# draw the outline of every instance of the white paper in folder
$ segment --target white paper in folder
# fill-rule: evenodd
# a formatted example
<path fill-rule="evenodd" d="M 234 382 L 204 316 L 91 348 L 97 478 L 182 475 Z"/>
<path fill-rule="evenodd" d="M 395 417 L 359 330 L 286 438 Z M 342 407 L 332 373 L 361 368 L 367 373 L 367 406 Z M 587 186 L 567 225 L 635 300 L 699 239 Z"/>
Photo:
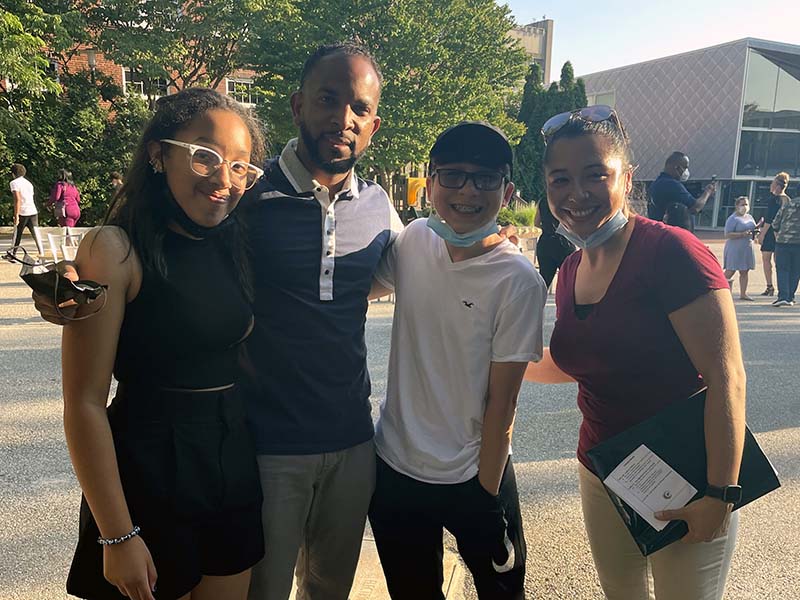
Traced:
<path fill-rule="evenodd" d="M 655 529 L 660 531 L 669 523 L 655 518 L 654 513 L 662 510 L 683 508 L 698 491 L 645 445 L 640 445 L 637 449 L 625 458 L 609 475 L 604 481 L 605 485 L 631 507 Z"/>

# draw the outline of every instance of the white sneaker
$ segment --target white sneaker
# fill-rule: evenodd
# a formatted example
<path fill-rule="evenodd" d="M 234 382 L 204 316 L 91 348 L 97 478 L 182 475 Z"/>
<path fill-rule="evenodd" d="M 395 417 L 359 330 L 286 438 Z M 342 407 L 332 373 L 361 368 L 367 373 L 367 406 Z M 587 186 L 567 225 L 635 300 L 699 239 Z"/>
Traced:
<path fill-rule="evenodd" d="M 779 307 L 792 306 L 793 304 L 794 303 L 786 300 L 777 300 L 772 303 L 773 306 Z"/>

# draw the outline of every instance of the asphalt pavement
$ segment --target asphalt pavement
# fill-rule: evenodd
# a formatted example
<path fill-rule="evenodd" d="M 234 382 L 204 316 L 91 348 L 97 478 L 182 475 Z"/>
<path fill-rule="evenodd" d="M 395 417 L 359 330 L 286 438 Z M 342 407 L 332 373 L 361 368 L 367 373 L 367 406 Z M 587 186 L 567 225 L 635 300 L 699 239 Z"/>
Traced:
<path fill-rule="evenodd" d="M 76 539 L 79 493 L 63 439 L 60 385 L 59 328 L 41 321 L 34 311 L 27 287 L 17 278 L 18 268 L 0 260 L 0 600 L 49 600 L 65 598 L 64 582 Z M 800 600 L 800 547 L 800 515 L 797 510 L 800 483 L 800 306 L 780 309 L 769 306 L 771 298 L 755 296 L 755 302 L 736 302 L 748 379 L 748 423 L 781 476 L 783 488 L 742 509 L 739 539 L 726 591 L 725 600 Z M 526 586 L 529 598 L 594 600 L 602 598 L 583 530 L 577 486 L 575 451 L 580 416 L 575 404 L 575 385 L 543 386 L 525 383 L 522 387 L 515 430 L 514 457 L 528 547 Z M 372 303 L 366 328 L 375 415 L 385 388 L 392 306 L 391 302 Z M 368 540 L 360 573 L 362 586 L 352 598 L 385 598 L 375 553 Z M 448 598 L 476 598 L 469 574 L 455 565 L 450 572 L 452 586 Z M 765 289 L 760 268 L 751 274 L 751 295 Z M 549 339 L 554 315 L 553 295 L 547 304 L 545 340 Z M 708 245 L 721 257 L 722 242 L 709 239 Z M 0 230 L 0 249 L 5 248 L 6 236 Z M 454 550 L 454 540 L 447 538 L 448 549 Z"/>

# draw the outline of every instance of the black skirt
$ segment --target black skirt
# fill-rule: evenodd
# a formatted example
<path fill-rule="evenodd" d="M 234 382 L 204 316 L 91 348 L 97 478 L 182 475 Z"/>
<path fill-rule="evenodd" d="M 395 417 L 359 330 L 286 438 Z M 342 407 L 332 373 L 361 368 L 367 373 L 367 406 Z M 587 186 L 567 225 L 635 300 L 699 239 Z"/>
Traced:
<path fill-rule="evenodd" d="M 261 517 L 262 496 L 254 447 L 244 416 L 243 402 L 234 388 L 215 392 L 168 391 L 155 388 L 133 387 L 121 385 L 108 411 L 123 490 L 134 525 L 141 526 L 141 536 L 151 553 L 158 576 L 155 598 L 169 600 L 184 596 L 199 583 L 203 575 L 219 576 L 232 575 L 248 569 L 263 557 L 264 551 Z M 125 597 L 103 577 L 103 548 L 96 542 L 99 531 L 86 501 L 82 497 L 79 540 L 67 582 L 67 592 L 87 600 L 121 600 Z"/>
<path fill-rule="evenodd" d="M 776 243 L 774 231 L 771 226 L 767 231 L 762 242 L 761 247 L 761 252 L 775 252 L 775 243 Z"/>

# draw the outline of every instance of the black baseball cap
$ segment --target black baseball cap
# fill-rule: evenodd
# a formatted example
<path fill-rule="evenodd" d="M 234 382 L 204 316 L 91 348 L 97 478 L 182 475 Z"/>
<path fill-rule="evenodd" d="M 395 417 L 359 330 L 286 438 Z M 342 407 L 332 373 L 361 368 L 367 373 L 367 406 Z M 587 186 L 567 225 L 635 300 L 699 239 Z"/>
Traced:
<path fill-rule="evenodd" d="M 465 162 L 502 170 L 507 169 L 510 176 L 513 162 L 513 152 L 508 139 L 501 129 L 487 122 L 481 121 L 462 121 L 447 129 L 438 136 L 430 151 L 430 161 L 438 165 L 460 162 Z"/>

